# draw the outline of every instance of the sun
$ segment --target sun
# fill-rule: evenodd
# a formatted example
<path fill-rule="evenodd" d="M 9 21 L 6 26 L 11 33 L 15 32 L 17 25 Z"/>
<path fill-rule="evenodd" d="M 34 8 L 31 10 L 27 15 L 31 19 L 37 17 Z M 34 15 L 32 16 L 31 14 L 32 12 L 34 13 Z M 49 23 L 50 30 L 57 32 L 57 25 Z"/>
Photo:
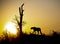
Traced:
<path fill-rule="evenodd" d="M 8 22 L 5 27 L 4 30 L 12 34 L 16 34 L 17 32 L 17 30 L 15 26 L 15 23 L 11 22 Z"/>

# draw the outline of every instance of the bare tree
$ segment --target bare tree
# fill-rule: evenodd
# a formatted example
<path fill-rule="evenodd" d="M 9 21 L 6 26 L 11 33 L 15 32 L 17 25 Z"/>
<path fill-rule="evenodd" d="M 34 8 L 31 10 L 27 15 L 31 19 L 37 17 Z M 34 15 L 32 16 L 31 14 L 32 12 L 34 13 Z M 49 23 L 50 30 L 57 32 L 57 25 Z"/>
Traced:
<path fill-rule="evenodd" d="M 20 30 L 19 33 L 20 31 L 20 37 L 22 37 L 22 25 L 23 21 L 22 23 L 23 17 L 23 13 L 24 9 L 23 11 L 24 2 L 21 6 L 20 8 L 19 6 L 19 12 L 20 16 L 19 20 L 20 18 L 20 23 L 18 20 L 16 14 L 15 17 Z"/>
<path fill-rule="evenodd" d="M 19 7 L 20 19 L 20 25 L 19 23 L 20 31 L 20 37 L 22 34 L 22 25 L 23 13 L 24 9 L 23 11 L 24 2 L 21 6 L 22 7 Z"/>

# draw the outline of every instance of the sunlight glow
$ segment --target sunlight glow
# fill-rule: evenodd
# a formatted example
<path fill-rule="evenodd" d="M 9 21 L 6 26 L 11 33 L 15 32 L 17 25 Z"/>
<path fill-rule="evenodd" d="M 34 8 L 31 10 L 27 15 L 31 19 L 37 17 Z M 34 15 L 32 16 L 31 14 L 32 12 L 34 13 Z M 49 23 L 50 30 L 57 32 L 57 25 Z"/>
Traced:
<path fill-rule="evenodd" d="M 5 25 L 5 30 L 10 33 L 12 34 L 16 34 L 17 32 L 17 30 L 14 23 L 12 22 L 8 22 L 6 26 Z"/>

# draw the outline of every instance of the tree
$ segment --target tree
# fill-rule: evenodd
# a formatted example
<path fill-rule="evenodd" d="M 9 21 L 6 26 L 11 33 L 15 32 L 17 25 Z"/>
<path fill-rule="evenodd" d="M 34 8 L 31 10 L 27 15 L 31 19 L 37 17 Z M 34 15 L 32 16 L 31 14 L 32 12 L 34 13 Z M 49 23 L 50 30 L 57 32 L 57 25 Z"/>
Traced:
<path fill-rule="evenodd" d="M 22 36 L 22 25 L 23 13 L 24 9 L 23 11 L 24 2 L 21 6 L 22 7 L 19 7 L 20 19 L 20 25 L 19 23 L 20 31 L 20 36 Z"/>
<path fill-rule="evenodd" d="M 16 16 L 15 17 L 20 30 L 19 33 L 20 31 L 20 39 L 22 36 L 22 23 L 23 17 L 23 13 L 24 9 L 23 11 L 24 2 L 21 6 L 20 8 L 19 6 L 19 12 L 20 16 L 19 20 L 20 18 L 20 23 L 18 20 Z"/>

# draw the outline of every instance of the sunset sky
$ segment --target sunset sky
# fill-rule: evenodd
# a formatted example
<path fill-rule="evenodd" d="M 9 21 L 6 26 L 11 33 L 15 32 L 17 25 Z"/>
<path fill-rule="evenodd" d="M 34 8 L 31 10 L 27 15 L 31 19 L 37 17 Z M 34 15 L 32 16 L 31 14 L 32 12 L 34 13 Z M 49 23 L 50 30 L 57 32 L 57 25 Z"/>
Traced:
<path fill-rule="evenodd" d="M 7 22 L 9 22 L 12 18 L 13 20 L 14 15 L 19 15 L 19 8 L 23 2 L 25 4 L 24 7 L 24 12 L 23 21 L 27 22 L 26 23 L 26 25 L 25 23 L 23 30 L 24 28 L 27 33 L 29 32 L 31 27 L 33 26 L 40 27 L 43 33 L 48 34 L 50 34 L 52 30 L 54 30 L 58 32 L 60 32 L 60 0 L 0 0 L 0 32 L 1 34 Z"/>

